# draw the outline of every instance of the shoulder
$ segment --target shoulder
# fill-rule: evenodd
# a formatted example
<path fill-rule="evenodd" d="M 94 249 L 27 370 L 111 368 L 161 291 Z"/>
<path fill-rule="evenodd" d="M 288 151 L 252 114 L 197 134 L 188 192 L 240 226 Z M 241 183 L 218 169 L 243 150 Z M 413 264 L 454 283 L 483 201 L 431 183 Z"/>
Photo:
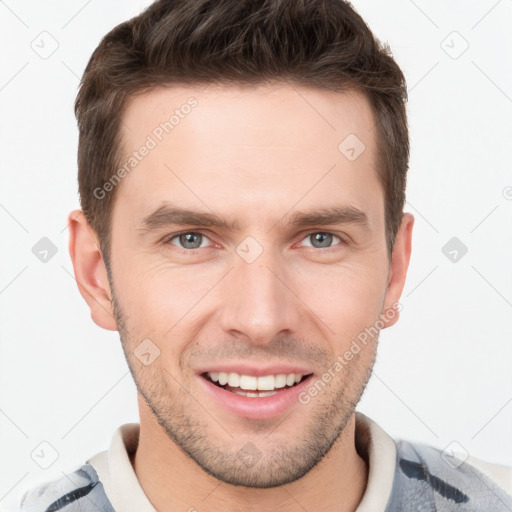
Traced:
<path fill-rule="evenodd" d="M 490 463 L 474 457 L 467 457 L 466 463 L 476 468 L 502 488 L 509 494 L 512 495 L 512 467 L 503 465 Z M 464 459 L 464 454 L 458 454 L 454 454 L 460 458 L 458 459 Z"/>
<path fill-rule="evenodd" d="M 458 510 L 491 510 L 498 511 L 512 509 L 512 468 L 486 462 L 460 453 L 456 454 L 446 452 L 432 446 L 400 440 L 396 442 L 397 448 L 397 463 L 392 495 L 390 502 L 406 503 L 409 509 L 422 510 L 452 510 L 454 506 Z"/>
<path fill-rule="evenodd" d="M 74 472 L 66 474 L 63 477 L 28 490 L 23 497 L 20 504 L 20 512 L 56 512 L 62 510 L 66 512 L 77 512 L 89 509 L 88 504 L 95 510 L 103 512 L 115 512 L 105 493 L 102 485 L 95 470 L 91 464 L 84 464 Z"/>

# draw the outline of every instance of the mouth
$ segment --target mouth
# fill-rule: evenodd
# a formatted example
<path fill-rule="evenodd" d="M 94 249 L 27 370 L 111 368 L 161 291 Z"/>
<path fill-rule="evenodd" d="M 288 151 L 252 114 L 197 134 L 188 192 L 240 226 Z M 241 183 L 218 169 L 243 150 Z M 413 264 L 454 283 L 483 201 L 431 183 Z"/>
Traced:
<path fill-rule="evenodd" d="M 244 397 L 253 398 L 265 398 L 275 396 L 297 386 L 302 383 L 313 375 L 312 373 L 302 374 L 295 373 L 283 374 L 273 374 L 258 376 L 235 373 L 236 372 L 204 372 L 200 376 L 215 386 L 233 394 Z"/>

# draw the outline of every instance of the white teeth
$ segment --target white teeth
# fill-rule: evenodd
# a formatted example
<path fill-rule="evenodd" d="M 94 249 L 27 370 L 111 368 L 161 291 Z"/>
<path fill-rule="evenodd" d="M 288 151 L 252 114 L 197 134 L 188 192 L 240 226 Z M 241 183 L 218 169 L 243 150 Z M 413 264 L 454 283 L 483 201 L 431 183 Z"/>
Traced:
<path fill-rule="evenodd" d="M 272 396 L 278 393 L 276 392 L 278 391 L 261 391 L 263 392 L 259 392 L 258 395 L 260 397 L 265 397 Z"/>
<path fill-rule="evenodd" d="M 267 375 L 269 376 L 264 376 L 258 377 L 258 384 L 257 389 L 260 390 L 274 390 L 275 388 L 274 384 L 275 378 L 273 375 Z"/>
<path fill-rule="evenodd" d="M 248 375 L 239 374 L 234 372 L 208 372 L 208 376 L 212 381 L 217 382 L 222 386 L 227 384 L 231 387 L 254 391 L 258 390 L 263 391 L 271 391 L 293 385 L 299 383 L 304 374 L 283 374 L 259 376 L 259 377 Z M 254 396 L 272 396 L 265 394 L 259 393 Z"/>
<path fill-rule="evenodd" d="M 240 389 L 234 389 L 233 392 L 235 395 L 246 396 L 250 398 L 263 398 L 267 396 L 272 396 L 277 395 L 277 391 L 259 391 L 255 393 L 250 391 L 244 391 Z"/>
<path fill-rule="evenodd" d="M 228 381 L 228 385 L 232 387 L 239 387 L 240 385 L 240 375 L 236 373 L 229 373 Z"/>
<path fill-rule="evenodd" d="M 278 388 L 282 388 L 286 386 L 286 381 L 287 379 L 285 374 L 280 374 L 275 376 L 275 387 Z"/>
<path fill-rule="evenodd" d="M 257 382 L 258 378 L 253 376 L 244 375 L 240 375 L 240 382 L 239 386 L 241 389 L 250 390 L 256 390 L 258 389 Z"/>
<path fill-rule="evenodd" d="M 251 397 L 259 397 L 257 398 L 272 396 L 278 393 L 277 391 L 270 391 L 252 392 L 240 390 L 233 390 L 232 392 L 240 396 Z"/>

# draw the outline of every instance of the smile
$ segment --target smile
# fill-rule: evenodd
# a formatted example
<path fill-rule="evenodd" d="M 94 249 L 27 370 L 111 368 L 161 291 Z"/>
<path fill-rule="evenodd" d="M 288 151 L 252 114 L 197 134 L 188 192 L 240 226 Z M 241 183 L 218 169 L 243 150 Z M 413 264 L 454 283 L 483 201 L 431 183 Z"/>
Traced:
<path fill-rule="evenodd" d="M 204 376 L 207 380 L 224 389 L 240 396 L 255 398 L 260 398 L 272 396 L 278 394 L 279 390 L 290 388 L 301 382 L 307 375 L 293 373 L 289 374 L 266 375 L 257 377 L 250 375 L 246 375 L 233 372 L 228 373 L 224 372 L 207 372 Z"/>
<path fill-rule="evenodd" d="M 215 408 L 219 408 L 231 415 L 257 420 L 270 419 L 283 415 L 291 408 L 297 405 L 299 394 L 305 390 L 313 377 L 313 373 L 267 373 L 268 369 L 265 374 L 256 376 L 244 373 L 215 371 L 208 371 L 198 374 L 200 385 L 208 397 L 208 403 Z"/>

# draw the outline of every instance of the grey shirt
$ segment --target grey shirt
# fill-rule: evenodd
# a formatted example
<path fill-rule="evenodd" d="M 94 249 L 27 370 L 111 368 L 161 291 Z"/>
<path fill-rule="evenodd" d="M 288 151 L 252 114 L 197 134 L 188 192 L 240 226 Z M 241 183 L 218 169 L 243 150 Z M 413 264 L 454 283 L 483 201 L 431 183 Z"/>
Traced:
<path fill-rule="evenodd" d="M 369 477 L 365 493 L 356 512 L 376 512 L 493 511 L 512 511 L 512 470 L 506 467 L 488 464 L 472 458 L 448 456 L 439 449 L 428 445 L 392 439 L 372 420 L 363 414 L 356 412 L 356 444 L 358 451 L 365 458 L 369 468 Z M 134 423 L 121 426 L 115 433 L 109 450 L 100 453 L 90 459 L 77 470 L 63 477 L 30 490 L 22 497 L 21 512 L 81 512 L 85 511 L 120 512 L 155 512 L 137 479 L 128 455 L 135 451 L 138 443 L 139 425 Z"/>

